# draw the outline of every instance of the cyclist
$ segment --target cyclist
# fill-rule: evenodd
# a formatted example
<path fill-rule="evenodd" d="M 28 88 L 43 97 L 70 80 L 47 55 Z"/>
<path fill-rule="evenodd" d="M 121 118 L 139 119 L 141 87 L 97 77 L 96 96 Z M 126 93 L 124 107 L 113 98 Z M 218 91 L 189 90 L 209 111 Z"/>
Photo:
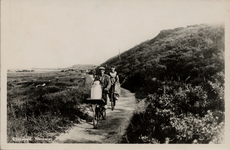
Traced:
<path fill-rule="evenodd" d="M 106 108 L 107 104 L 107 95 L 109 94 L 109 90 L 111 86 L 111 84 L 110 77 L 106 74 L 105 73 L 105 68 L 103 67 L 99 67 L 100 72 L 99 75 L 96 76 L 95 80 L 99 80 L 101 85 L 102 85 L 102 97 L 104 100 L 105 101 L 104 108 Z"/>

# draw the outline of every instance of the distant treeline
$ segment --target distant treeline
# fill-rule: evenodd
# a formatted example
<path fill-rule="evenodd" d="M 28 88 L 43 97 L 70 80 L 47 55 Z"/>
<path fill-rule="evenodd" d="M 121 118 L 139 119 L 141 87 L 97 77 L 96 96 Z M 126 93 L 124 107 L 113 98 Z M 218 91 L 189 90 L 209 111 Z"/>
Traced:
<path fill-rule="evenodd" d="M 21 69 L 17 69 L 19 70 L 7 70 L 7 72 L 34 72 L 35 70 Z"/>

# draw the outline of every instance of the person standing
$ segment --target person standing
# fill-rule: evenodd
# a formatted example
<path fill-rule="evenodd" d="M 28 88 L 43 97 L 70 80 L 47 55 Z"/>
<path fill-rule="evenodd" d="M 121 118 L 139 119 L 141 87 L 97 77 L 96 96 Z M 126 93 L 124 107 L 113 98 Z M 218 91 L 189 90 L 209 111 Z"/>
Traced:
<path fill-rule="evenodd" d="M 95 80 L 99 80 L 102 87 L 102 98 L 103 98 L 105 102 L 105 107 L 107 104 L 107 95 L 109 94 L 109 90 L 111 86 L 111 84 L 110 77 L 106 74 L 105 73 L 105 68 L 103 67 L 99 67 L 99 72 L 100 70 L 99 76 L 98 74 L 95 78 Z"/>
<path fill-rule="evenodd" d="M 113 99 L 118 100 L 120 92 L 117 90 L 121 90 L 119 89 L 118 89 L 120 85 L 119 78 L 117 72 L 114 70 L 116 69 L 115 66 L 112 66 L 111 68 L 111 72 L 109 73 L 111 82 L 111 87 L 109 91 L 110 102 L 112 98 Z"/>

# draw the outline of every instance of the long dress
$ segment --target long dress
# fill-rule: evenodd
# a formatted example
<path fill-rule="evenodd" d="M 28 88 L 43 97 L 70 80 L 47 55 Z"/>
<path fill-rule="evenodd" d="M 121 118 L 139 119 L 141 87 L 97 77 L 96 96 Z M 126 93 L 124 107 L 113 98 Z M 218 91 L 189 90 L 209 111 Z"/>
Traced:
<path fill-rule="evenodd" d="M 109 97 L 110 95 L 110 101 L 113 95 L 115 96 L 112 98 L 115 98 L 115 100 L 119 100 L 118 99 L 120 95 L 118 94 L 121 94 L 116 91 L 115 90 L 115 86 L 119 85 L 120 84 L 119 81 L 119 76 L 118 78 L 117 72 L 112 73 L 111 71 L 109 74 L 110 76 L 111 86 L 109 94 L 110 92 Z"/>

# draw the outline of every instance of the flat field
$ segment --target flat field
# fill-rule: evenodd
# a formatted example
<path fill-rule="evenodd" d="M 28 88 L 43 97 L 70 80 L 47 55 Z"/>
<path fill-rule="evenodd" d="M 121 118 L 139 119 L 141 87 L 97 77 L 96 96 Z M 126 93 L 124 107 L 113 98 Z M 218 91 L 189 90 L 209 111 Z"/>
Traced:
<path fill-rule="evenodd" d="M 84 104 L 84 100 L 88 97 L 92 81 L 88 75 L 86 74 L 75 71 L 64 72 L 56 71 L 40 71 L 38 72 L 11 72 L 7 74 L 7 142 L 20 142 L 34 142 L 39 143 L 50 142 L 50 139 L 54 139 L 58 134 L 65 131 L 69 127 L 76 123 L 81 119 L 88 120 L 92 119 L 89 116 L 86 110 L 88 106 Z M 36 139 L 43 139 L 41 140 L 34 140 Z"/>

